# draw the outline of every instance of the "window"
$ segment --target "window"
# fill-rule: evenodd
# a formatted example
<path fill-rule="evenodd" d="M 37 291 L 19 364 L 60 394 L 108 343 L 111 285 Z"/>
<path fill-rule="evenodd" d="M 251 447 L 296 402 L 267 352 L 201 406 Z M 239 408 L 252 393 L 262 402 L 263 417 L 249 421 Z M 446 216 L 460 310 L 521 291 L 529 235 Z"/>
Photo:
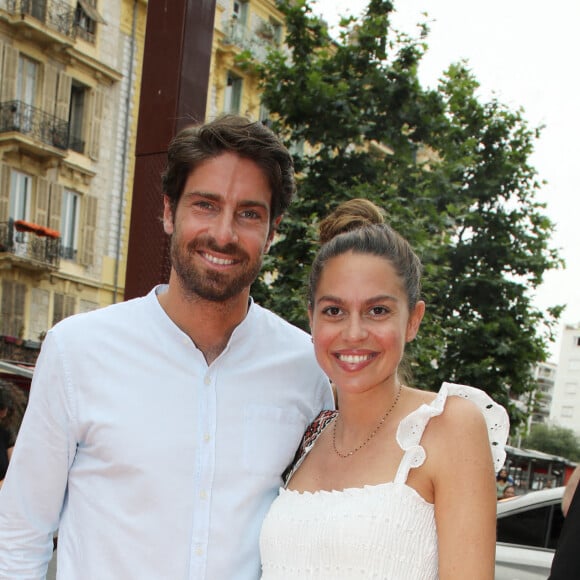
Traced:
<path fill-rule="evenodd" d="M 242 85 L 243 79 L 230 72 L 228 72 L 224 100 L 224 111 L 227 113 L 240 113 L 241 101 Z"/>
<path fill-rule="evenodd" d="M 561 412 L 560 414 L 561 418 L 573 418 L 574 412 L 574 406 L 564 405 L 561 408 Z"/>
<path fill-rule="evenodd" d="M 28 220 L 29 216 L 31 200 L 31 193 L 32 177 L 28 175 L 15 170 L 11 170 L 10 193 L 10 202 L 9 217 L 14 220 Z"/>
<path fill-rule="evenodd" d="M 78 36 L 87 41 L 93 43 L 95 42 L 96 27 L 96 23 L 99 19 L 94 6 L 94 0 L 79 0 L 76 7 L 74 15 L 74 22 L 75 30 Z"/>
<path fill-rule="evenodd" d="M 38 70 L 38 64 L 34 61 L 26 56 L 20 55 L 18 61 L 17 87 L 16 100 L 18 101 L 19 115 L 17 122 L 17 126 L 22 133 L 30 132 L 33 128 L 34 116 L 34 109 L 36 94 L 36 89 Z"/>
<path fill-rule="evenodd" d="M 282 26 L 280 23 L 273 21 L 271 24 L 273 29 L 274 39 L 273 37 L 274 43 L 278 46 L 280 46 L 282 42 Z"/>
<path fill-rule="evenodd" d="M 232 8 L 232 18 L 240 23 L 240 24 L 245 25 L 247 22 L 248 7 L 248 3 L 240 0 L 234 0 Z"/>
<path fill-rule="evenodd" d="M 565 385 L 565 394 L 568 395 L 575 396 L 577 392 L 577 384 L 573 382 L 567 382 Z"/>
<path fill-rule="evenodd" d="M 76 300 L 74 296 L 64 295 L 66 294 L 55 293 L 53 300 L 53 318 L 52 325 L 75 313 L 75 306 Z"/>
<path fill-rule="evenodd" d="M 85 148 L 84 133 L 85 100 L 87 88 L 74 81 L 71 85 L 69 119 L 69 148 L 80 153 L 84 153 Z"/>
<path fill-rule="evenodd" d="M 61 223 L 61 257 L 70 260 L 75 260 L 77 256 L 78 244 L 78 232 L 79 214 L 80 196 L 75 192 L 65 190 L 63 196 Z"/>
<path fill-rule="evenodd" d="M 569 361 L 568 369 L 571 371 L 576 371 L 580 370 L 580 360 L 573 359 Z"/>
<path fill-rule="evenodd" d="M 510 514 L 497 520 L 497 541 L 520 545 L 555 549 L 561 530 L 564 518 L 559 504 L 545 505 Z"/>

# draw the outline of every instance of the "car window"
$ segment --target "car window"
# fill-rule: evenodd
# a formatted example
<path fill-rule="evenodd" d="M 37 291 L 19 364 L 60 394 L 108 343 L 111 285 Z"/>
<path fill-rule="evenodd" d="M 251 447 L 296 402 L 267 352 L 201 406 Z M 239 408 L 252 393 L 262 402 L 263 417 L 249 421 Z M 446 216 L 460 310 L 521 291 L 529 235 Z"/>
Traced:
<path fill-rule="evenodd" d="M 507 515 L 497 519 L 497 541 L 521 545 L 555 549 L 558 541 L 564 518 L 559 503 L 530 509 Z"/>

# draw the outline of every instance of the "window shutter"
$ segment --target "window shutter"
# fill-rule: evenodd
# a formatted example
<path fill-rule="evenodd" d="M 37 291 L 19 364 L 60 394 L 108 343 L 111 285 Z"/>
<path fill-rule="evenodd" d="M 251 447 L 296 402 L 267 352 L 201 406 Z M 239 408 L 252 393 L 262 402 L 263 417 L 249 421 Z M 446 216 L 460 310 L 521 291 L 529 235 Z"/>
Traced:
<path fill-rule="evenodd" d="M 26 289 L 25 284 L 15 282 L 11 280 L 2 280 L 2 309 L 1 332 L 4 335 L 22 338 L 24 330 L 24 308 Z"/>
<path fill-rule="evenodd" d="M 93 196 L 85 196 L 83 199 L 83 204 L 82 237 L 82 243 L 80 263 L 85 266 L 89 266 L 93 264 L 94 260 L 94 252 L 97 217 L 97 198 Z"/>
<path fill-rule="evenodd" d="M 64 317 L 67 317 L 75 314 L 76 298 L 75 296 L 67 295 L 65 295 L 64 300 Z"/>
<path fill-rule="evenodd" d="M 53 300 L 53 317 L 52 324 L 53 326 L 58 322 L 64 318 L 64 295 L 59 293 L 54 293 Z"/>
<path fill-rule="evenodd" d="M 72 78 L 61 71 L 58 75 L 58 86 L 56 96 L 56 116 L 60 119 L 68 122 L 69 120 Z"/>
<path fill-rule="evenodd" d="M 10 46 L 5 44 L 3 49 L 2 76 L 2 80 L 0 92 L 0 101 L 10 101 L 16 99 L 17 75 L 18 67 L 18 50 Z"/>
<path fill-rule="evenodd" d="M 48 227 L 52 229 L 61 232 L 62 201 L 64 189 L 64 186 L 57 183 L 50 183 L 49 209 L 48 220 Z"/>
<path fill-rule="evenodd" d="M 11 168 L 6 164 L 0 162 L 0 222 L 6 222 L 9 218 L 9 208 L 10 190 Z"/>
<path fill-rule="evenodd" d="M 48 62 L 44 67 L 44 73 L 42 97 L 43 100 L 42 105 L 42 110 L 49 115 L 55 115 L 56 100 L 57 82 L 58 75 L 56 67 Z"/>
<path fill-rule="evenodd" d="M 102 123 L 104 103 L 104 91 L 96 87 L 92 94 L 91 119 L 91 128 L 89 146 L 89 155 L 93 160 L 97 161 L 99 157 L 100 141 L 100 135 Z"/>
<path fill-rule="evenodd" d="M 44 226 L 48 226 L 49 196 L 49 181 L 43 178 L 36 178 L 36 202 L 34 206 L 32 218 L 33 223 Z"/>

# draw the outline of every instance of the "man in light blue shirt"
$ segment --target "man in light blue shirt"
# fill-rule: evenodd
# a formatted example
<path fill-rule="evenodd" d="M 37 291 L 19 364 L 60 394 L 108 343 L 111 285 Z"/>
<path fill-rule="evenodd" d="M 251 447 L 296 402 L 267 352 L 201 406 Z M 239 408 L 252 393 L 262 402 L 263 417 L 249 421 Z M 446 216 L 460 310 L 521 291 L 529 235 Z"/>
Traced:
<path fill-rule="evenodd" d="M 248 292 L 295 188 L 291 157 L 272 132 L 261 124 L 230 116 L 180 132 L 168 149 L 168 165 L 163 177 L 164 195 L 163 227 L 171 239 L 172 268 L 168 285 L 155 288 L 147 296 L 64 320 L 48 332 L 38 360 L 28 406 L 0 498 L 0 579 L 44 579 L 51 554 L 53 533 L 58 529 L 58 580 L 248 580 L 260 577 L 258 537 L 262 520 L 281 483 L 281 475 L 293 457 L 304 430 L 321 409 L 333 406 L 330 386 L 315 361 L 308 335 L 253 302 Z"/>

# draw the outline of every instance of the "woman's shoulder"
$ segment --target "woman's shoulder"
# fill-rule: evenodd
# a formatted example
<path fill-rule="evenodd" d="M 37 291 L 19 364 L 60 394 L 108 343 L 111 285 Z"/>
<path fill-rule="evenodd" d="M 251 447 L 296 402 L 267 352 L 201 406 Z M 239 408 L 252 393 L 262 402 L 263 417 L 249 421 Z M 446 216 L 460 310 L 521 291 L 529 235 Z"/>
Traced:
<path fill-rule="evenodd" d="M 444 383 L 433 405 L 441 411 L 433 418 L 432 425 L 426 433 L 426 439 L 448 447 L 456 447 L 463 444 L 482 443 L 486 434 L 492 452 L 496 472 L 502 466 L 505 460 L 505 446 L 509 432 L 509 418 L 505 409 L 497 403 L 484 391 L 473 387 Z"/>

